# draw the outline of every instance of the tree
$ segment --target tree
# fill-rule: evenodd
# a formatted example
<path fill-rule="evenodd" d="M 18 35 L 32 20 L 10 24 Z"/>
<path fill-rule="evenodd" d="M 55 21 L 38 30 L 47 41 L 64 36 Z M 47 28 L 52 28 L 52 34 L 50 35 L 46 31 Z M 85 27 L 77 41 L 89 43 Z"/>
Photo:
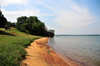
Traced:
<path fill-rule="evenodd" d="M 15 23 L 13 23 L 9 21 L 8 22 L 7 20 L 6 25 L 10 27 L 15 27 Z"/>
<path fill-rule="evenodd" d="M 17 20 L 17 29 L 19 29 L 19 30 L 27 33 L 28 35 L 29 33 L 32 34 L 42 36 L 46 36 L 53 37 L 54 35 L 54 30 L 51 30 L 47 31 L 47 28 L 46 28 L 44 23 L 39 20 L 38 19 L 36 16 L 30 16 L 28 19 L 25 15 L 24 17 L 22 16 L 23 17 L 18 17 Z"/>
<path fill-rule="evenodd" d="M 54 30 L 50 29 L 48 32 L 54 33 Z"/>
<path fill-rule="evenodd" d="M 16 25 L 17 29 L 21 30 L 20 29 L 20 25 L 24 23 L 25 23 L 28 18 L 26 16 L 22 16 L 20 17 L 19 18 L 18 16 Z"/>
<path fill-rule="evenodd" d="M 33 33 L 36 35 L 40 35 L 43 36 L 45 31 L 45 27 L 44 23 L 40 22 L 36 23 L 35 22 L 32 26 Z"/>
<path fill-rule="evenodd" d="M 33 24 L 38 22 L 38 18 L 35 16 L 31 16 L 27 19 L 26 23 L 28 24 L 28 29 L 31 29 Z"/>
<path fill-rule="evenodd" d="M 13 23 L 9 26 L 14 27 L 16 26 L 16 23 Z"/>
<path fill-rule="evenodd" d="M 20 29 L 21 31 L 26 32 L 28 24 L 26 23 L 24 23 L 20 25 Z"/>
<path fill-rule="evenodd" d="M 0 28 L 3 28 L 5 25 L 7 21 L 7 20 L 2 13 L 1 9 L 0 11 Z"/>

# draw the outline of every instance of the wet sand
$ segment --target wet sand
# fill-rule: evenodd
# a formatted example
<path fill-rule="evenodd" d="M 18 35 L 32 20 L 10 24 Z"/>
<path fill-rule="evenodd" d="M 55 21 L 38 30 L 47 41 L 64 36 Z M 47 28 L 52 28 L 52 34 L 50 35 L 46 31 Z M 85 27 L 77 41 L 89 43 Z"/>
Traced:
<path fill-rule="evenodd" d="M 49 38 L 47 37 L 42 38 L 38 39 L 31 43 L 31 46 L 27 46 L 29 47 L 25 49 L 27 53 L 26 58 L 25 56 L 25 60 L 23 60 L 21 66 L 79 66 L 73 61 L 72 61 L 69 59 L 61 55 L 58 53 L 56 53 L 53 48 L 49 47 L 47 44 Z M 57 55 L 59 54 L 61 56 L 62 56 L 62 58 Z M 65 58 L 67 60 L 64 60 Z M 63 57 L 64 59 L 62 59 Z"/>

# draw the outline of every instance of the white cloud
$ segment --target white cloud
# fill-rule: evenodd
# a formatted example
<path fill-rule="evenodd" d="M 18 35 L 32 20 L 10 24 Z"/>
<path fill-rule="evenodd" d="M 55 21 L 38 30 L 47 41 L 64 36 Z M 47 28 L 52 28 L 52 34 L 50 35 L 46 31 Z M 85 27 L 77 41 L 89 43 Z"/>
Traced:
<path fill-rule="evenodd" d="M 91 24 L 97 20 L 94 20 L 94 17 L 93 17 L 86 12 L 85 11 L 81 12 L 69 11 L 63 11 L 59 12 L 59 13 L 56 19 L 55 18 L 55 22 L 59 23 L 58 24 L 68 28 L 78 28 L 76 27 L 80 28 L 78 27 L 83 27 Z"/>
<path fill-rule="evenodd" d="M 56 2 L 57 1 L 51 0 L 49 3 L 45 0 L 44 1 L 38 0 L 40 3 L 41 4 L 50 9 L 52 10 L 50 11 L 53 11 L 56 16 L 56 18 L 54 18 L 54 21 L 58 24 L 62 26 L 63 27 L 55 27 L 57 26 L 52 27 L 50 27 L 56 31 L 56 34 L 60 33 L 58 34 L 66 33 L 64 34 L 69 33 L 70 34 L 71 33 L 75 34 L 76 32 L 76 34 L 80 32 L 77 31 L 79 31 L 85 27 L 88 26 L 97 21 L 95 15 L 94 17 L 88 9 L 88 7 L 75 4 L 72 0 L 68 0 L 60 1 L 60 0 Z M 58 4 L 58 2 L 62 4 L 63 5 Z M 51 2 L 52 4 L 53 5 L 50 4 Z"/>
<path fill-rule="evenodd" d="M 16 18 L 22 16 L 40 16 L 40 10 L 36 9 L 33 10 L 29 9 L 31 10 L 27 9 L 22 9 L 24 10 L 12 11 L 7 11 L 3 10 L 4 15 L 7 19 L 9 21 L 16 22 L 17 21 Z"/>
<path fill-rule="evenodd" d="M 5 17 L 6 17 L 8 21 L 14 22 L 18 21 L 17 20 L 16 21 L 17 17 L 24 16 L 28 16 L 26 17 L 32 16 L 36 16 L 42 18 L 43 18 L 42 20 L 43 22 L 44 20 L 43 19 L 48 19 L 45 17 L 48 16 L 53 16 L 53 14 L 41 13 L 39 9 L 32 8 L 34 9 L 30 8 L 32 9 L 28 8 L 30 9 L 24 9 L 16 11 L 5 11 L 3 8 L 2 10 Z"/>
<path fill-rule="evenodd" d="M 43 16 L 54 16 L 54 14 L 43 13 L 42 17 Z"/>
<path fill-rule="evenodd" d="M 71 28 L 78 28 L 86 26 L 91 24 L 95 22 L 96 22 L 95 18 L 90 14 L 88 8 L 87 7 L 83 7 L 75 4 L 72 0 L 70 1 L 68 0 L 60 2 L 66 5 L 64 6 L 60 5 L 53 1 L 48 2 L 50 3 L 53 2 L 53 4 L 51 5 L 47 4 L 47 1 L 45 0 L 44 1 L 38 0 L 41 4 L 50 9 L 54 12 L 57 18 L 53 20 L 58 24 L 64 26 L 62 27 Z M 67 7 L 69 8 L 66 8 Z"/>
<path fill-rule="evenodd" d="M 58 14 L 56 19 L 55 20 L 56 24 L 57 22 L 58 24 L 64 26 L 62 27 L 73 28 L 79 28 L 87 26 L 95 22 L 96 22 L 95 17 L 94 17 L 89 13 L 88 9 L 83 7 L 79 6 L 72 2 L 70 2 L 70 6 L 69 4 L 70 10 L 66 9 L 64 9 L 56 10 L 57 14 Z"/>
<path fill-rule="evenodd" d="M 10 4 L 21 4 L 26 5 L 30 2 L 27 0 L 0 0 L 0 5 L 2 6 L 6 6 Z"/>

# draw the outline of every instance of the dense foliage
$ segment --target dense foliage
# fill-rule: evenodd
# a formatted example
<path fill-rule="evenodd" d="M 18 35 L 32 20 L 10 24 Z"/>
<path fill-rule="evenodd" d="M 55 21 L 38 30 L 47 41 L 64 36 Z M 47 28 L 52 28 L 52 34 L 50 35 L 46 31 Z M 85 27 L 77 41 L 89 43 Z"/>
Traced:
<path fill-rule="evenodd" d="M 45 29 L 45 24 L 39 20 L 38 19 L 36 16 L 29 16 L 31 17 L 21 16 L 23 17 L 19 17 L 18 16 L 16 25 L 17 29 L 21 30 L 19 31 L 27 32 L 27 34 L 30 33 L 31 34 L 43 36 L 48 36 L 53 37 L 54 35 L 54 33 L 52 32 L 47 31 L 46 27 Z"/>
<path fill-rule="evenodd" d="M 5 25 L 5 29 L 8 30 L 6 29 L 10 29 L 10 27 L 15 27 L 16 26 L 15 23 L 13 23 L 9 21 L 10 22 L 7 21 Z"/>
<path fill-rule="evenodd" d="M 7 21 L 7 20 L 2 13 L 0 9 L 0 28 L 3 28 L 5 25 Z"/>
<path fill-rule="evenodd" d="M 14 27 L 15 27 L 15 23 L 13 23 L 9 21 L 7 21 L 5 26 Z"/>

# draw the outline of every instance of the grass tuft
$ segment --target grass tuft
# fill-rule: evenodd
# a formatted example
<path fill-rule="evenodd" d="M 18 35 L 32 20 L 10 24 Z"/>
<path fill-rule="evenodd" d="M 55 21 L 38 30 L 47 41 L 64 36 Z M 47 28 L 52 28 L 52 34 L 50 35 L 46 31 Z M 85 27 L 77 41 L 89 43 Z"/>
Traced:
<path fill-rule="evenodd" d="M 0 28 L 0 66 L 20 66 L 21 62 L 25 57 L 26 54 L 25 49 L 29 44 L 30 46 L 30 43 L 34 41 L 36 39 L 40 38 L 41 36 L 28 35 L 25 33 L 21 32 L 15 28 L 11 29 L 12 30 L 6 31 L 6 30 L 2 28 L 1 30 Z"/>

